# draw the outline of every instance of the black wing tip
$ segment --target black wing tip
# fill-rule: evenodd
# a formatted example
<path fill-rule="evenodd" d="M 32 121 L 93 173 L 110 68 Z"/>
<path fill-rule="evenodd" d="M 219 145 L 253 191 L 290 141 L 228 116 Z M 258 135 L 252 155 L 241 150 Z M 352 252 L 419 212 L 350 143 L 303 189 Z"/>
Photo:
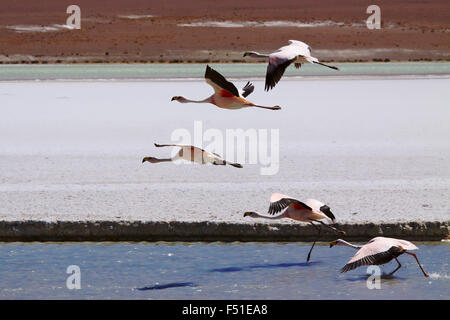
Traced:
<path fill-rule="evenodd" d="M 283 198 L 279 200 L 270 204 L 268 212 L 269 214 L 273 215 L 280 212 L 284 209 L 286 208 L 292 203 L 293 199 L 285 198 Z"/>
<path fill-rule="evenodd" d="M 353 270 L 358 267 L 364 265 L 360 260 L 354 262 L 346 264 L 345 266 L 341 268 L 340 272 L 343 273 Z"/>
<path fill-rule="evenodd" d="M 247 83 L 243 88 L 244 89 L 252 88 L 253 87 L 254 88 L 253 82 L 252 84 L 249 80 Z"/>
<path fill-rule="evenodd" d="M 207 78 L 209 73 L 211 72 L 212 68 L 208 65 L 206 65 L 205 74 L 205 78 Z"/>
<path fill-rule="evenodd" d="M 237 88 L 230 82 L 220 73 L 207 65 L 207 67 L 205 73 L 205 79 L 208 79 L 223 89 L 228 91 L 235 96 L 240 97 L 239 92 Z"/>
<path fill-rule="evenodd" d="M 267 75 L 265 83 L 265 91 L 268 91 L 274 88 L 278 82 L 279 81 L 277 81 L 273 78 L 268 75 Z"/>
<path fill-rule="evenodd" d="M 211 79 L 211 77 L 214 73 L 218 73 L 217 71 L 212 68 L 208 65 L 206 67 L 205 74 L 205 78 L 210 79 Z"/>
<path fill-rule="evenodd" d="M 248 96 L 253 92 L 255 88 L 253 84 L 249 81 L 248 81 L 246 85 L 243 87 L 243 91 L 242 95 L 244 98 Z"/>
<path fill-rule="evenodd" d="M 276 207 L 274 206 L 276 205 L 271 204 L 269 207 L 268 214 L 273 215 L 278 212 Z"/>
<path fill-rule="evenodd" d="M 276 83 L 275 84 L 271 83 L 267 83 L 267 80 L 265 86 L 265 91 L 267 91 L 271 90 L 275 87 Z"/>
<path fill-rule="evenodd" d="M 322 212 L 329 218 L 330 218 L 334 223 L 336 218 L 335 217 L 331 211 L 329 206 L 325 205 L 321 207 L 320 206 L 320 211 Z"/>
<path fill-rule="evenodd" d="M 295 57 L 294 59 L 288 60 L 279 65 L 276 66 L 272 64 L 269 64 L 268 68 L 268 72 L 266 73 L 265 90 L 266 91 L 268 91 L 276 86 L 276 84 L 280 81 L 284 74 L 286 69 L 289 65 L 295 61 Z M 274 67 L 274 69 L 269 72 L 270 65 Z"/>

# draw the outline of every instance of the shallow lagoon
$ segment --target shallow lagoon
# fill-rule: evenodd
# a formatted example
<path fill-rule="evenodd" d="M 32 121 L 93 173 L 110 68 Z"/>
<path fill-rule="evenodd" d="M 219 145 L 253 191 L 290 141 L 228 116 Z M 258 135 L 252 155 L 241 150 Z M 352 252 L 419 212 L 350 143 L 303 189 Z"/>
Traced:
<path fill-rule="evenodd" d="M 314 249 L 310 263 L 304 263 L 311 243 L 244 243 L 210 243 L 97 243 L 33 244 L 13 243 L 0 245 L 0 254 L 2 261 L 0 268 L 0 299 L 85 299 L 89 298 L 106 299 L 450 299 L 450 248 L 448 242 L 426 243 L 415 242 L 419 247 L 417 254 L 425 269 L 432 277 L 425 278 L 412 257 L 404 255 L 399 258 L 403 266 L 392 279 L 381 279 L 381 289 L 368 289 L 366 283 L 366 268 L 362 267 L 341 275 L 339 270 L 355 252 L 351 248 L 339 247 L 329 248 L 327 243 L 322 243 Z M 69 265 L 79 265 L 81 274 L 81 290 L 69 290 L 66 286 L 66 270 Z M 396 267 L 395 261 L 381 267 L 387 274 Z"/>

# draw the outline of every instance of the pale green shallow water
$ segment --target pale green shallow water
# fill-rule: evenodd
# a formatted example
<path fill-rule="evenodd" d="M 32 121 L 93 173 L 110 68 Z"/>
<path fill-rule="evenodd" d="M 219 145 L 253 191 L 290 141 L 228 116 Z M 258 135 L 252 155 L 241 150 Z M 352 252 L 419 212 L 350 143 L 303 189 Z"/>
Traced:
<path fill-rule="evenodd" d="M 417 255 L 431 278 L 425 278 L 412 257 L 405 255 L 398 257 L 403 266 L 392 279 L 381 279 L 381 289 L 367 289 L 366 266 L 341 275 L 339 270 L 354 253 L 354 249 L 343 247 L 329 248 L 326 243 L 316 246 L 309 264 L 304 263 L 311 243 L 263 243 L 234 243 L 230 244 L 216 243 L 108 243 L 26 244 L 20 243 L 0 244 L 0 254 L 2 261 L 0 265 L 0 299 L 201 299 L 450 299 L 450 248 L 448 243 L 416 243 L 419 248 Z M 66 270 L 69 265 L 79 265 L 81 273 L 81 290 L 69 290 L 66 286 Z M 396 267 L 395 261 L 381 267 L 387 274 Z"/>
<path fill-rule="evenodd" d="M 204 73 L 206 64 L 85 64 L 63 65 L 0 65 L 0 81 L 11 80 L 23 80 L 82 79 L 161 79 L 184 78 L 201 78 Z M 383 76 L 408 75 L 450 75 L 450 62 L 391 62 L 389 63 L 341 63 L 333 64 L 339 67 L 341 71 L 336 71 L 328 68 L 312 65 L 304 65 L 299 71 L 292 67 L 286 70 L 286 76 L 360 76 L 364 75 Z M 221 64 L 211 63 L 210 65 L 220 71 L 226 72 L 226 75 L 236 78 L 247 77 L 265 77 L 266 64 L 244 64 L 240 63 L 234 64 Z"/>

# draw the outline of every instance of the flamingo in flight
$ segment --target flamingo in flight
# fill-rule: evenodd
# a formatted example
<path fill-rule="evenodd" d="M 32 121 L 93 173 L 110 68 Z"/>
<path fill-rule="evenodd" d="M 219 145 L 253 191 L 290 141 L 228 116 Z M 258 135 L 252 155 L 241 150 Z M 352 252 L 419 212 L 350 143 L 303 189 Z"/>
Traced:
<path fill-rule="evenodd" d="M 282 109 L 278 106 L 269 107 L 257 105 L 245 99 L 250 94 L 254 91 L 254 87 L 249 81 L 243 89 L 242 97 L 241 97 L 237 88 L 232 83 L 228 81 L 219 73 L 207 65 L 205 73 L 205 81 L 214 89 L 214 93 L 206 99 L 197 101 L 188 99 L 181 96 L 175 96 L 171 99 L 182 103 L 210 103 L 225 109 L 239 109 L 249 107 L 254 107 L 275 110 Z"/>
<path fill-rule="evenodd" d="M 424 270 L 415 254 L 408 251 L 409 250 L 416 250 L 419 248 L 409 241 L 392 238 L 382 237 L 377 237 L 370 240 L 367 244 L 360 246 L 351 244 L 342 239 L 338 239 L 330 243 L 330 248 L 334 246 L 347 246 L 358 250 L 356 253 L 341 270 L 341 272 L 346 272 L 354 269 L 360 266 L 367 265 L 380 265 L 385 264 L 394 259 L 396 260 L 398 264 L 397 268 L 388 275 L 391 276 L 402 267 L 397 257 L 405 253 L 414 257 L 425 277 L 430 277 Z"/>
<path fill-rule="evenodd" d="M 282 47 L 270 54 L 262 54 L 252 51 L 245 52 L 243 57 L 249 56 L 253 58 L 269 58 L 269 63 L 267 67 L 265 86 L 265 90 L 268 91 L 274 87 L 280 80 L 288 66 L 293 63 L 297 69 L 301 67 L 301 65 L 305 63 L 318 64 L 332 69 L 339 70 L 337 67 L 322 63 L 316 58 L 311 56 L 311 50 L 310 46 L 303 42 L 296 40 L 289 40 L 290 44 Z"/>
<path fill-rule="evenodd" d="M 144 157 L 141 163 L 147 162 L 154 163 L 167 162 L 171 162 L 176 161 L 182 159 L 192 162 L 200 164 L 205 164 L 209 163 L 215 165 L 225 165 L 227 164 L 238 168 L 242 168 L 242 164 L 228 162 L 218 155 L 219 154 L 209 152 L 197 147 L 189 145 L 169 144 L 158 144 L 154 143 L 155 147 L 166 147 L 170 146 L 175 147 L 180 147 L 180 149 L 174 157 L 170 158 L 166 158 L 160 159 L 153 157 Z"/>
<path fill-rule="evenodd" d="M 271 195 L 269 208 L 268 212 L 271 216 L 263 215 L 257 212 L 245 212 L 243 217 L 261 218 L 277 220 L 285 218 L 289 218 L 297 221 L 310 223 L 318 232 L 318 236 L 311 247 L 307 257 L 307 262 L 309 262 L 311 254 L 316 242 L 320 236 L 321 232 L 321 228 L 313 222 L 317 222 L 339 234 L 345 235 L 345 232 L 328 225 L 319 220 L 329 217 L 334 223 L 335 217 L 328 206 L 317 200 L 313 199 L 309 199 L 304 202 L 302 202 L 289 196 L 277 193 Z M 283 209 L 287 209 L 279 215 L 274 215 L 277 213 L 282 211 Z"/>

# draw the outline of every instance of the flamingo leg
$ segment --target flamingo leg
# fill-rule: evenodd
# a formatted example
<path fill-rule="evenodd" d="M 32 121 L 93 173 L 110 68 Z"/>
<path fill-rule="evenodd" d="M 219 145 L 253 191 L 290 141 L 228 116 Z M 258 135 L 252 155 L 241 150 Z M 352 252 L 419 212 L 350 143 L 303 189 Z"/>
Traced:
<path fill-rule="evenodd" d="M 418 259 L 416 255 L 416 254 L 409 252 L 405 251 L 404 253 L 414 256 L 414 257 L 418 264 L 425 277 L 429 277 L 429 275 L 425 272 Z"/>
<path fill-rule="evenodd" d="M 330 226 L 319 220 L 314 219 L 310 218 L 309 220 L 310 220 L 320 223 L 324 226 L 336 232 L 337 233 L 344 235 L 345 235 L 347 234 L 343 231 L 337 229 L 331 226 Z"/>
<path fill-rule="evenodd" d="M 309 262 L 311 254 L 312 251 L 314 247 L 316 242 L 319 238 L 321 234 L 321 228 L 317 226 L 311 222 L 310 222 L 312 226 L 318 230 L 318 235 L 317 239 L 313 242 L 313 244 L 309 251 L 307 258 L 307 262 Z"/>
<path fill-rule="evenodd" d="M 397 270 L 401 268 L 402 265 L 401 264 L 397 258 L 398 257 L 394 257 L 398 264 L 397 268 L 388 275 L 391 276 L 397 271 Z"/>

